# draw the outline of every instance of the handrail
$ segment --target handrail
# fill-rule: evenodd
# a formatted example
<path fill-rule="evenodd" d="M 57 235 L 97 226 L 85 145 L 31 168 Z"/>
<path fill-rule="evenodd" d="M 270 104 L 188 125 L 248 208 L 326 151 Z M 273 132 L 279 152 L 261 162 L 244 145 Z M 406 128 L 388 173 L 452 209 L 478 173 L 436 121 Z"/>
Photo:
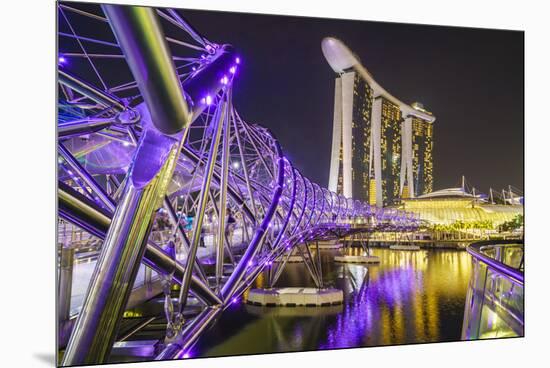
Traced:
<path fill-rule="evenodd" d="M 491 268 L 508 277 L 520 285 L 524 285 L 524 273 L 520 270 L 512 267 L 482 253 L 482 247 L 515 244 L 522 245 L 524 244 L 523 240 L 514 240 L 510 239 L 508 240 L 494 240 L 482 241 L 470 244 L 466 249 L 470 255 L 486 264 Z"/>

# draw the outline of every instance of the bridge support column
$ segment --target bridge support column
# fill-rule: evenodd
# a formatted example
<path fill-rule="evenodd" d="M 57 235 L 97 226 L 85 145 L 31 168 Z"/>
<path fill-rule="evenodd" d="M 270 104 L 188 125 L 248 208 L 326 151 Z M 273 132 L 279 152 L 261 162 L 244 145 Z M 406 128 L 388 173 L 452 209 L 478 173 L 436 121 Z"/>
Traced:
<path fill-rule="evenodd" d="M 343 250 L 344 254 L 335 256 L 334 261 L 338 263 L 379 263 L 380 261 L 379 257 L 372 255 L 369 247 L 369 243 L 370 233 L 367 233 L 367 237 L 366 242 L 364 238 L 363 233 L 359 233 L 358 235 L 354 235 L 354 237 L 359 236 L 359 240 L 361 247 L 362 252 L 359 254 L 347 254 L 349 248 L 344 248 Z M 359 250 L 357 247 L 355 250 Z M 357 240 L 357 238 L 354 239 Z"/>

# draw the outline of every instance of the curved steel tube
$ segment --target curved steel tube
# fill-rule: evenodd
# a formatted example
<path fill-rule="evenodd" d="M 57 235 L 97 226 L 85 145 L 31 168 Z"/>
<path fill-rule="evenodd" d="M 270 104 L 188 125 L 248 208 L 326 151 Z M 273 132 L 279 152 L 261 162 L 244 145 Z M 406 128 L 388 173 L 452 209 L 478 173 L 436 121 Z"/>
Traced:
<path fill-rule="evenodd" d="M 482 241 L 473 243 L 466 248 L 467 252 L 475 258 L 486 264 L 491 268 L 497 271 L 520 285 L 524 285 L 524 273 L 520 270 L 516 269 L 497 260 L 483 253 L 482 248 L 490 246 L 509 244 L 523 244 L 523 241 L 519 240 L 490 240 L 486 241 Z"/>
<path fill-rule="evenodd" d="M 103 5 L 102 6 L 125 57 L 150 112 L 153 123 L 158 130 L 165 134 L 175 134 L 181 131 L 190 121 L 190 115 L 187 104 L 182 97 L 183 91 L 176 74 L 172 58 L 154 8 L 137 6 Z"/>
<path fill-rule="evenodd" d="M 64 70 L 58 70 L 58 80 L 61 84 L 71 88 L 72 89 L 96 102 L 108 107 L 113 107 L 117 111 L 123 111 L 125 108 L 124 104 L 115 96 L 99 89 Z"/>

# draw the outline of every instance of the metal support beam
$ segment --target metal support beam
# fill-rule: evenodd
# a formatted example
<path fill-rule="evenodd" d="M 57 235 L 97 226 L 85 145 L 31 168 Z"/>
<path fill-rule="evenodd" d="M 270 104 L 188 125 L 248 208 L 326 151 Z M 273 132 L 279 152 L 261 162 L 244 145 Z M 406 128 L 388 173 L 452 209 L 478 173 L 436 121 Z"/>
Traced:
<path fill-rule="evenodd" d="M 177 228 L 176 230 L 182 239 L 182 241 L 185 246 L 187 254 L 189 255 L 190 247 L 190 242 L 184 230 L 183 226 L 177 217 L 177 214 L 174 208 L 170 202 L 167 196 L 165 196 L 164 201 L 164 205 L 168 212 L 170 218 Z M 199 260 L 196 259 L 193 267 L 195 271 L 204 282 L 206 282 L 206 274 Z"/>
<path fill-rule="evenodd" d="M 63 144 L 59 143 L 58 148 L 59 153 L 65 160 L 72 170 L 74 170 L 79 177 L 89 186 L 105 207 L 111 211 L 114 211 L 116 206 L 115 202 L 113 201 L 107 193 L 95 180 L 82 166 L 78 161 Z"/>
<path fill-rule="evenodd" d="M 58 287 L 58 320 L 60 324 L 70 319 L 70 308 L 72 289 L 72 280 L 74 261 L 74 248 L 62 246 L 60 252 L 59 276 Z"/>
<path fill-rule="evenodd" d="M 62 70 L 58 70 L 58 79 L 59 83 L 75 91 L 100 104 L 106 107 L 110 107 L 119 112 L 124 110 L 126 108 L 118 98 L 106 92 L 101 90 L 94 86 L 67 72 Z"/>
<path fill-rule="evenodd" d="M 224 232 L 224 244 L 225 242 L 224 248 L 226 252 L 227 252 L 230 259 L 231 264 L 234 265 L 235 263 L 235 259 L 232 253 L 231 248 L 231 244 L 228 238 Z M 211 201 L 214 212 L 219 219 L 219 215 L 220 216 L 218 208 L 215 201 L 215 197 L 212 191 L 211 189 L 209 194 L 210 200 Z"/>
<path fill-rule="evenodd" d="M 190 282 L 192 274 L 192 267 L 188 267 L 195 262 L 196 255 L 200 240 L 205 211 L 213 175 L 215 161 L 216 163 L 217 150 L 220 140 L 224 117 L 227 112 L 227 105 L 224 103 L 221 107 L 217 109 L 217 115 L 215 119 L 213 132 L 214 138 L 211 143 L 210 150 L 201 188 L 196 216 L 196 220 L 193 225 L 193 232 L 189 254 L 187 255 L 186 270 L 183 278 L 179 296 L 178 311 L 180 314 L 186 306 Z"/>
<path fill-rule="evenodd" d="M 216 251 L 216 281 L 218 289 L 222 286 L 221 285 L 223 275 L 224 253 L 224 244 L 229 240 L 228 247 L 230 247 L 230 239 L 226 239 L 226 234 L 227 194 L 227 189 L 229 178 L 229 145 L 230 131 L 231 127 L 229 123 L 230 119 L 229 112 L 224 115 L 223 126 L 222 160 L 221 175 L 218 218 L 218 241 Z M 228 93 L 228 99 L 230 102 L 230 90 Z M 228 102 L 228 112 L 231 110 Z M 228 250 L 231 254 L 231 249 Z"/>
<path fill-rule="evenodd" d="M 279 200 L 282 194 L 284 182 L 284 172 L 285 162 L 281 148 L 278 142 L 275 139 L 275 148 L 277 152 L 277 165 L 278 171 L 276 179 L 274 182 L 275 186 L 271 204 L 266 213 L 262 222 L 256 232 L 247 249 L 228 280 L 224 285 L 222 289 L 222 297 L 224 301 L 227 301 L 239 286 L 239 284 L 247 270 L 248 264 L 255 255 L 262 243 L 269 225 L 273 218 L 278 206 Z"/>
<path fill-rule="evenodd" d="M 155 212 L 160 206 L 178 158 L 186 131 L 175 139 L 163 135 L 178 133 L 189 123 L 189 113 L 165 39 L 155 14 L 151 8 L 104 5 L 104 10 L 146 103 L 152 119 L 142 135 L 131 166 L 127 175 L 121 197 L 109 228 L 80 313 L 63 358 L 62 365 L 96 364 L 105 362 L 113 345 L 118 327 L 146 247 Z"/>
<path fill-rule="evenodd" d="M 114 342 L 119 323 L 134 283 L 146 246 L 155 213 L 165 192 L 168 181 L 172 174 L 181 143 L 148 130 L 141 141 L 119 203 L 114 214 L 92 277 L 85 300 L 67 347 L 63 360 L 63 365 L 94 364 L 105 362 Z M 143 167 L 146 160 L 159 151 L 162 146 L 165 159 L 160 162 L 158 168 Z"/>

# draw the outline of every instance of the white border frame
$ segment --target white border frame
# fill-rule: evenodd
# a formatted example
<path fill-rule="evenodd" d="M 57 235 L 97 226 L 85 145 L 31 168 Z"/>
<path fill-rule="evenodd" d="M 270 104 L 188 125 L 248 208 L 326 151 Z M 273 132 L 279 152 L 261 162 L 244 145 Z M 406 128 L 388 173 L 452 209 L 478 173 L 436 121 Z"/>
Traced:
<path fill-rule="evenodd" d="M 363 366 L 450 367 L 472 365 L 483 367 L 517 367 L 537 361 L 537 356 L 544 354 L 550 330 L 546 310 L 549 306 L 547 275 L 550 243 L 543 233 L 547 226 L 546 210 L 548 191 L 545 159 L 549 124 L 545 98 L 548 94 L 548 13 L 543 1 L 537 2 L 464 0 L 452 2 L 429 0 L 354 1 L 346 0 L 331 3 L 282 0 L 266 2 L 247 0 L 222 1 L 174 0 L 128 1 L 112 0 L 118 3 L 277 14 L 505 29 L 525 30 L 526 63 L 525 68 L 525 146 L 526 240 L 527 246 L 526 269 L 526 338 L 471 342 L 441 343 L 314 352 L 277 354 L 182 361 L 129 364 L 119 367 L 235 367 L 277 367 L 310 366 L 327 367 L 351 365 Z M 54 325 L 54 305 L 55 181 L 55 74 L 56 66 L 55 43 L 55 3 L 51 0 L 13 0 L 3 4 L 2 33 L 2 124 L 0 150 L 2 169 L 1 189 L 3 204 L 1 227 L 2 232 L 3 260 L 1 264 L 2 296 L 2 366 L 27 367 L 52 366 L 55 348 Z M 32 86 L 34 97 L 32 101 L 22 99 Z M 31 292 L 34 300 L 26 300 Z"/>

